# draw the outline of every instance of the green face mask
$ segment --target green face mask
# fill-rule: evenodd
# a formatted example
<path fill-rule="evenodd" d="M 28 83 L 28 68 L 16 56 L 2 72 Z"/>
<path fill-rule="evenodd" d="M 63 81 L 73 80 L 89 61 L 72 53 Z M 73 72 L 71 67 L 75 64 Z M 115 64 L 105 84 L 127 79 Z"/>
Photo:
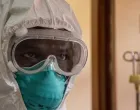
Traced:
<path fill-rule="evenodd" d="M 24 102 L 28 110 L 56 110 L 61 103 L 64 96 L 64 94 L 66 86 L 66 77 L 61 75 L 60 75 L 54 71 L 49 67 L 47 68 L 46 68 L 42 71 L 38 73 L 29 75 L 26 74 L 21 72 L 17 72 L 16 75 L 16 79 L 19 86 L 20 90 L 21 91 Z M 37 68 L 38 65 L 41 65 L 39 64 L 31 68 L 25 68 L 28 69 L 28 70 Z"/>

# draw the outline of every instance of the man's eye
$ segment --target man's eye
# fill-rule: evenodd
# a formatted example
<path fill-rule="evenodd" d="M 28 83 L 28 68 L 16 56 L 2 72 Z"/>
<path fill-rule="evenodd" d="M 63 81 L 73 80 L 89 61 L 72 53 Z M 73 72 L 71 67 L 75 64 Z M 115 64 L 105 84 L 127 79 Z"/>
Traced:
<path fill-rule="evenodd" d="M 59 57 L 61 60 L 67 60 L 68 59 L 68 55 L 66 54 L 60 54 Z"/>
<path fill-rule="evenodd" d="M 36 54 L 34 53 L 26 53 L 22 55 L 25 57 L 28 58 L 36 58 Z"/>

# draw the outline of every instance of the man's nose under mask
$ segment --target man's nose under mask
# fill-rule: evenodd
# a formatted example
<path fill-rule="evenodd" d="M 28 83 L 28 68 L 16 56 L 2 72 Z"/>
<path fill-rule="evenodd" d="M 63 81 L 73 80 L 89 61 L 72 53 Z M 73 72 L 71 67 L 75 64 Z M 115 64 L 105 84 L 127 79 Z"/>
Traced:
<path fill-rule="evenodd" d="M 51 67 L 46 67 L 44 70 L 38 73 L 29 75 L 21 72 L 17 72 L 16 75 L 16 79 L 19 86 L 20 90 L 21 91 L 24 102 L 28 110 L 56 110 L 59 105 L 61 104 L 64 94 L 66 86 L 66 77 L 61 75 L 60 75 L 54 71 L 53 71 Z M 36 68 L 39 64 L 35 66 L 30 68 L 26 68 L 26 69 L 31 70 Z"/>

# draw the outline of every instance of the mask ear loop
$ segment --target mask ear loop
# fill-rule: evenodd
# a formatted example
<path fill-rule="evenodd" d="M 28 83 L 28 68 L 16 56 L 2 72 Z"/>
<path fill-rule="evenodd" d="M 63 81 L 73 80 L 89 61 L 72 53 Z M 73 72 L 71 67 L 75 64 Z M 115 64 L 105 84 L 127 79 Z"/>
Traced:
<path fill-rule="evenodd" d="M 70 77 L 71 76 L 64 76 L 67 78 L 65 82 L 66 85 L 69 83 Z"/>
<path fill-rule="evenodd" d="M 67 86 L 65 91 L 63 99 L 57 110 L 60 110 L 60 107 L 61 109 L 64 104 L 65 100 L 69 93 L 72 88 L 73 88 L 74 84 L 75 78 L 77 75 L 72 75 L 74 76 L 71 76 L 67 79 L 68 83 L 67 81 Z"/>

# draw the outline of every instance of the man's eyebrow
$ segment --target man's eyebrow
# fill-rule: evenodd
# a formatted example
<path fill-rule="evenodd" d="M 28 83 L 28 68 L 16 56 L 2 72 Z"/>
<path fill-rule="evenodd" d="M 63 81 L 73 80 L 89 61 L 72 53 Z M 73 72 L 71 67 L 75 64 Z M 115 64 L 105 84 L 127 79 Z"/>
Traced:
<path fill-rule="evenodd" d="M 17 49 L 23 51 L 36 50 L 40 50 L 39 46 L 37 45 L 29 45 L 25 44 L 27 45 L 21 45 L 17 46 Z"/>

